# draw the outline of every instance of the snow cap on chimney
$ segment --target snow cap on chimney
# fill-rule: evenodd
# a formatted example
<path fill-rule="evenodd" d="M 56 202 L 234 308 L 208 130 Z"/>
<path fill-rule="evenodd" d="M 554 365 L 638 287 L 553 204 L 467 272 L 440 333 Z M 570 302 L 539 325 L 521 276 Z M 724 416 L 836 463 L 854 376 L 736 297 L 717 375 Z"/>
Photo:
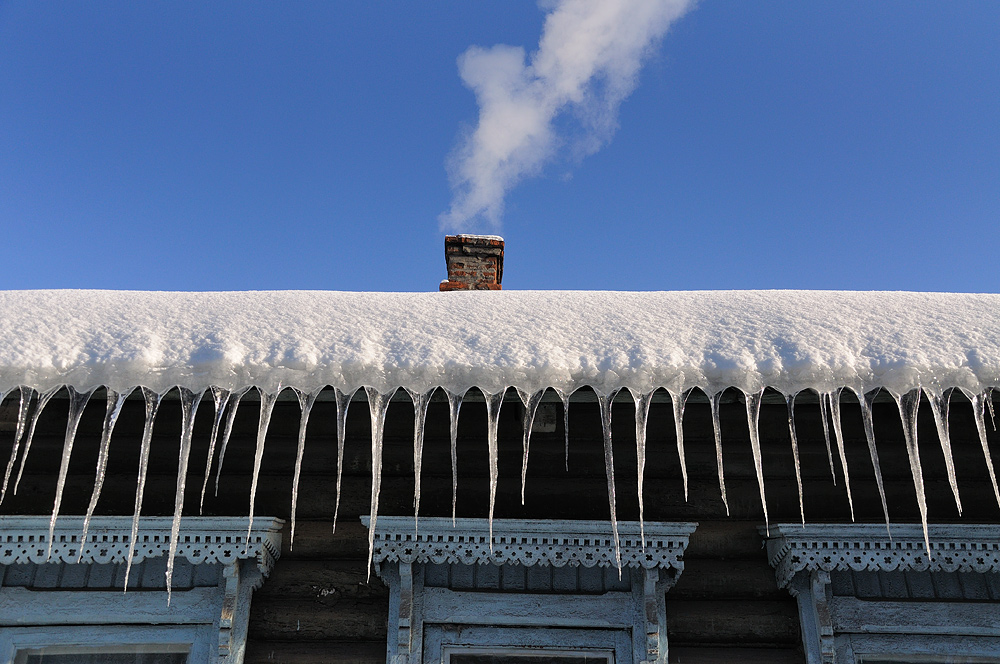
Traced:
<path fill-rule="evenodd" d="M 445 251 L 448 279 L 441 282 L 439 291 L 470 290 L 501 290 L 503 267 L 504 241 L 502 237 L 491 235 L 454 235 L 445 237 Z"/>

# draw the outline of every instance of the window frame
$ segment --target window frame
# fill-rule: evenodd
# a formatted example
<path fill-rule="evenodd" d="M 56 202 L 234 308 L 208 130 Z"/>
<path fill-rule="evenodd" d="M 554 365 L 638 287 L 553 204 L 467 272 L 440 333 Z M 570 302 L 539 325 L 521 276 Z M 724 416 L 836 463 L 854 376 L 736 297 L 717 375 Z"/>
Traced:
<path fill-rule="evenodd" d="M 190 648 L 189 662 L 241 663 L 244 655 L 252 592 L 262 584 L 280 554 L 282 519 L 257 517 L 249 531 L 247 517 L 183 517 L 175 546 L 171 547 L 172 517 L 141 517 L 133 562 L 164 558 L 174 549 L 175 560 L 182 558 L 197 568 L 206 565 L 218 566 L 217 581 L 167 593 L 166 578 L 150 587 L 124 589 L 107 585 L 87 588 L 73 584 L 82 576 L 76 572 L 68 583 L 61 574 L 55 587 L 35 583 L 6 585 L 7 574 L 0 575 L 0 661 L 13 661 L 16 652 L 54 647 L 102 647 L 155 645 Z M 49 540 L 49 517 L 38 516 L 0 516 L 0 564 L 33 567 L 31 576 L 49 563 L 63 563 L 67 568 L 126 564 L 130 549 L 131 517 L 93 517 L 85 540 L 81 540 L 83 517 L 60 517 Z"/>
<path fill-rule="evenodd" d="M 82 651 L 107 652 L 109 647 L 131 646 L 150 647 L 149 652 L 176 652 L 178 647 L 188 654 L 188 664 L 212 661 L 213 636 L 218 632 L 210 625 L 137 625 L 104 625 L 98 630 L 92 625 L 56 625 L 13 627 L 6 626 L 0 629 L 0 660 L 16 664 L 32 651 L 41 650 L 52 647 L 78 649 Z M 157 650 L 164 647 L 169 650 Z"/>
<path fill-rule="evenodd" d="M 446 661 L 437 641 L 426 643 L 424 637 L 446 632 L 478 635 L 476 643 L 450 643 L 455 646 L 572 651 L 580 644 L 565 641 L 570 634 L 581 637 L 586 647 L 615 652 L 616 663 L 667 662 L 665 594 L 683 571 L 683 553 L 697 524 L 649 522 L 618 522 L 618 541 L 612 534 L 610 522 L 542 520 L 471 519 L 421 518 L 418 526 L 411 517 L 379 517 L 372 534 L 375 569 L 390 589 L 387 649 L 387 661 L 396 664 Z M 546 590 L 542 588 L 455 585 L 451 576 L 445 586 L 425 585 L 425 572 L 432 566 L 446 565 L 458 569 L 516 566 L 525 568 L 614 568 L 619 561 L 623 588 L 595 593 L 581 587 Z M 362 522 L 371 529 L 371 519 L 362 516 Z"/>
<path fill-rule="evenodd" d="M 972 664 L 1000 664 L 1000 604 L 975 598 L 945 600 L 917 597 L 860 598 L 857 594 L 834 595 L 831 573 L 849 572 L 867 574 L 903 571 L 916 574 L 946 573 L 1000 574 L 1000 526 L 948 524 L 928 526 L 929 552 L 920 524 L 776 524 L 759 530 L 765 538 L 769 560 L 775 570 L 778 586 L 787 589 L 797 600 L 804 653 L 809 664 L 858 664 L 862 662 L 962 662 Z"/>

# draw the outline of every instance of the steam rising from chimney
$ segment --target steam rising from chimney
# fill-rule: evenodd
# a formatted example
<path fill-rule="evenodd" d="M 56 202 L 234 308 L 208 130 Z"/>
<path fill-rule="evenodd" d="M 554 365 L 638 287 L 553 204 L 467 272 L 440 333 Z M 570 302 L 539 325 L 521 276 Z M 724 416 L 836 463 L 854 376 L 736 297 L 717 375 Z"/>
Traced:
<path fill-rule="evenodd" d="M 450 209 L 438 217 L 442 229 L 463 230 L 483 220 L 498 228 L 503 212 L 505 194 L 524 177 L 538 174 L 544 165 L 562 152 L 578 159 L 598 151 L 612 136 L 616 128 L 619 104 L 634 90 L 641 65 L 670 26 L 693 4 L 693 0 L 557 0 L 544 5 L 549 8 L 538 50 L 527 57 L 523 48 L 497 44 L 491 48 L 472 46 L 457 60 L 462 81 L 475 93 L 480 110 L 478 126 L 462 136 L 448 163 L 454 197 Z M 564 114 L 572 114 L 572 132 L 560 132 L 554 122 Z"/>

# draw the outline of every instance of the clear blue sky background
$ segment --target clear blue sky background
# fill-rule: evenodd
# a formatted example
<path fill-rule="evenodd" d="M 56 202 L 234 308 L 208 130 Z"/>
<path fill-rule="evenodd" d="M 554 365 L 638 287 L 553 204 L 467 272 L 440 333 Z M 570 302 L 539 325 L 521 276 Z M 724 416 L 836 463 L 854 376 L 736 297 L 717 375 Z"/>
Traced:
<path fill-rule="evenodd" d="M 476 100 L 459 79 L 455 59 L 470 45 L 512 44 L 535 50 L 545 15 L 533 2 L 156 2 L 0 2 L 0 288 L 433 290 L 444 276 L 443 235 L 436 220 L 452 200 L 444 164 L 462 126 L 476 123 Z M 618 133 L 606 148 L 578 163 L 559 162 L 511 192 L 501 233 L 506 239 L 506 289 L 644 289 L 815 288 L 1000 292 L 1000 2 L 835 2 L 703 0 L 671 29 L 620 112 Z"/>

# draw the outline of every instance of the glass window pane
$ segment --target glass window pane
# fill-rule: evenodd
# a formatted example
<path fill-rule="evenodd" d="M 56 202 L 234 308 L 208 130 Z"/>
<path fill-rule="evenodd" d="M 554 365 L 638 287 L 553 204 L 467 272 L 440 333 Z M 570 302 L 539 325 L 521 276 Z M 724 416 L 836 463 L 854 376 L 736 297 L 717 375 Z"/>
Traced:
<path fill-rule="evenodd" d="M 451 654 L 450 659 L 450 664 L 609 664 L 609 657 L 605 655 L 551 655 L 537 654 L 527 655 L 505 654 Z"/>
<path fill-rule="evenodd" d="M 64 654 L 28 654 L 24 660 L 25 664 L 187 664 L 187 653 L 121 653 L 92 653 Z"/>

